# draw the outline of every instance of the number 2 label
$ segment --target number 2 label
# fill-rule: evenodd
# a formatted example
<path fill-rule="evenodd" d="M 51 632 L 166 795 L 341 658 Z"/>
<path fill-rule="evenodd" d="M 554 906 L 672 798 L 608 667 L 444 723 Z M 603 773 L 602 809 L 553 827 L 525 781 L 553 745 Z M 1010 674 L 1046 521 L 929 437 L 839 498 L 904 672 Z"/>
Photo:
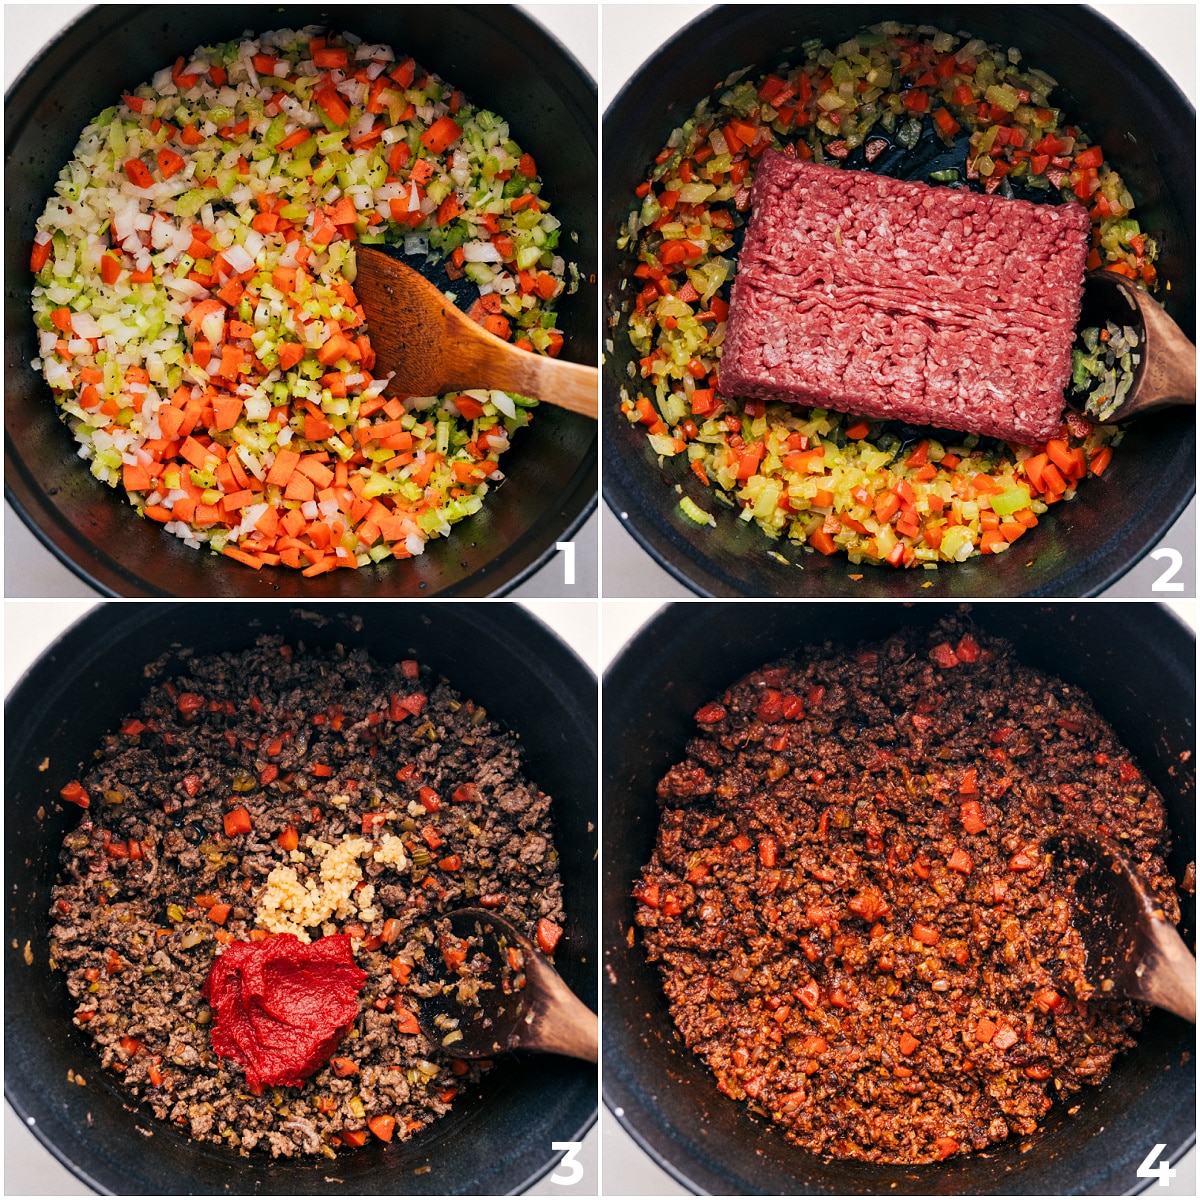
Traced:
<path fill-rule="evenodd" d="M 1138 1168 L 1137 1173 L 1138 1178 L 1157 1178 L 1161 1186 L 1168 1186 L 1170 1180 L 1177 1175 L 1177 1171 L 1170 1167 L 1169 1163 L 1165 1158 L 1153 1166 L 1153 1161 L 1166 1147 L 1164 1143 L 1155 1145 Z"/>
<path fill-rule="evenodd" d="M 1167 559 L 1169 564 L 1162 574 L 1151 584 L 1151 590 L 1158 592 L 1180 592 L 1184 590 L 1184 582 L 1173 582 L 1173 578 L 1179 571 L 1183 564 L 1183 556 L 1179 551 L 1173 548 L 1161 548 L 1152 552 L 1150 556 L 1154 560 Z"/>

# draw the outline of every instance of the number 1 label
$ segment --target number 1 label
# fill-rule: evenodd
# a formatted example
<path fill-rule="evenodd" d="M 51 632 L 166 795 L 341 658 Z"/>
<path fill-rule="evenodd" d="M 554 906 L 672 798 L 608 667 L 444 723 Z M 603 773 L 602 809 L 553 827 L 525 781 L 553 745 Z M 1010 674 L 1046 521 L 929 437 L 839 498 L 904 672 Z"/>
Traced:
<path fill-rule="evenodd" d="M 575 545 L 573 541 L 560 541 L 555 543 L 555 549 L 563 553 L 564 573 L 564 585 L 569 586 L 575 585 Z"/>

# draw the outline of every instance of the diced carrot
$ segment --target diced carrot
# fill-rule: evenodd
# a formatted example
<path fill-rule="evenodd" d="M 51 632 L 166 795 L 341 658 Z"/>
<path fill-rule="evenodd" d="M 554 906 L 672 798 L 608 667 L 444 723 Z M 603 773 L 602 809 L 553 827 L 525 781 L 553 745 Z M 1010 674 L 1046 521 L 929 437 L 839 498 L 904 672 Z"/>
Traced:
<path fill-rule="evenodd" d="M 973 870 L 973 861 L 967 853 L 957 847 L 951 854 L 947 860 L 947 864 L 949 868 L 957 872 L 968 874 Z"/>
<path fill-rule="evenodd" d="M 180 155 L 167 147 L 162 147 L 157 151 L 156 159 L 161 173 L 164 179 L 169 179 L 181 170 L 185 165 L 185 159 Z"/>
<path fill-rule="evenodd" d="M 127 177 L 134 186 L 143 189 L 151 187 L 154 181 L 150 172 L 142 161 L 138 158 L 131 158 L 124 163 L 124 170 Z"/>
<path fill-rule="evenodd" d="M 484 317 L 481 323 L 484 329 L 503 340 L 508 340 L 511 336 L 511 328 L 508 318 L 499 313 L 489 314 Z"/>
<path fill-rule="evenodd" d="M 332 85 L 327 84 L 315 91 L 314 96 L 318 105 L 335 127 L 344 125 L 349 121 L 350 109 Z"/>
<path fill-rule="evenodd" d="M 49 261 L 52 251 L 52 240 L 49 235 L 45 235 L 45 241 L 35 241 L 32 248 L 30 260 L 30 270 L 35 274 L 41 271 Z"/>
<path fill-rule="evenodd" d="M 1054 463 L 1049 463 L 1042 468 L 1042 479 L 1045 491 L 1055 497 L 1061 496 L 1067 490 L 1067 484 Z"/>
<path fill-rule="evenodd" d="M 172 511 L 174 518 L 189 524 L 193 522 L 198 502 L 192 497 L 181 497 L 175 501 Z"/>
<path fill-rule="evenodd" d="M 278 345 L 277 350 L 280 368 L 285 371 L 289 370 L 302 360 L 305 353 L 305 347 L 298 343 L 290 342 L 283 342 Z"/>
<path fill-rule="evenodd" d="M 342 196 L 335 204 L 326 210 L 327 214 L 334 225 L 346 225 L 354 223 L 358 214 L 353 202 L 348 196 Z"/>
<path fill-rule="evenodd" d="M 302 502 L 306 502 L 315 498 L 315 489 L 311 480 L 297 472 L 292 474 L 286 486 L 284 494 L 286 499 Z"/>
<path fill-rule="evenodd" d="M 313 51 L 313 61 L 316 66 L 325 69 L 335 69 L 346 68 L 348 61 L 348 51 L 344 48 L 323 48 Z"/>
<path fill-rule="evenodd" d="M 231 837 L 251 832 L 252 825 L 249 812 L 243 807 L 238 807 L 225 814 L 223 823 L 225 835 Z"/>
<path fill-rule="evenodd" d="M 127 491 L 136 492 L 148 492 L 154 488 L 147 464 L 124 464 L 122 472 L 122 483 Z"/>
<path fill-rule="evenodd" d="M 818 528 L 815 532 L 809 534 L 808 539 L 809 544 L 813 545 L 822 555 L 829 556 L 836 553 L 837 548 L 831 535 L 822 528 Z"/>
<path fill-rule="evenodd" d="M 301 458 L 299 453 L 285 449 L 281 449 L 277 452 L 275 461 L 266 476 L 267 483 L 285 486 L 291 478 Z"/>
<path fill-rule="evenodd" d="M 308 455 L 301 459 L 297 467 L 298 472 L 307 477 L 318 487 L 327 487 L 333 480 L 334 476 L 332 471 L 315 455 Z"/>
<path fill-rule="evenodd" d="M 1043 452 L 1024 459 L 1024 467 L 1025 475 L 1038 491 L 1046 491 L 1043 481 L 1043 471 L 1049 460 L 1047 454 Z"/>
<path fill-rule="evenodd" d="M 236 424 L 241 415 L 243 408 L 243 401 L 241 397 L 221 392 L 214 401 L 214 426 L 216 430 L 221 431 L 232 429 Z"/>
<path fill-rule="evenodd" d="M 374 1135 L 384 1142 L 390 1142 L 395 1128 L 395 1118 L 389 1115 L 379 1115 L 368 1119 L 368 1127 Z"/>
<path fill-rule="evenodd" d="M 228 512 L 232 512 L 254 502 L 255 498 L 254 493 L 247 489 L 227 493 L 221 500 L 221 506 Z"/>
<path fill-rule="evenodd" d="M 202 445 L 192 437 L 188 436 L 183 443 L 179 452 L 183 458 L 198 470 L 203 470 L 206 466 L 209 454 L 208 449 Z"/>
<path fill-rule="evenodd" d="M 461 137 L 462 129 L 451 117 L 443 115 L 436 120 L 421 136 L 421 142 L 432 154 L 440 154 Z"/>
<path fill-rule="evenodd" d="M 402 1003 L 401 999 L 397 997 L 394 1006 L 397 1018 L 397 1031 L 403 1034 L 416 1035 L 420 1032 L 419 1024 L 415 1015 Z"/>
<path fill-rule="evenodd" d="M 317 352 L 318 361 L 325 366 L 330 366 L 346 355 L 353 345 L 343 333 L 336 333 L 327 340 Z"/>
<path fill-rule="evenodd" d="M 247 359 L 246 353 L 241 347 L 227 344 L 222 347 L 221 361 L 217 373 L 222 377 L 232 380 L 236 380 L 244 363 Z"/>
<path fill-rule="evenodd" d="M 456 193 L 452 191 L 442 202 L 437 211 L 437 225 L 443 226 L 460 215 L 463 211 L 463 206 Z"/>

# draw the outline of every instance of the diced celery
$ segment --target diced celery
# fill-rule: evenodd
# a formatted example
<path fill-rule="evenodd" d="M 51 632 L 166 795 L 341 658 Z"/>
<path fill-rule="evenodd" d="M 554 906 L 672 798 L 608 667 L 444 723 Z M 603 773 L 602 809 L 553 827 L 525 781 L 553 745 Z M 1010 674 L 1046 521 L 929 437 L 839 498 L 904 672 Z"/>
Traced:
<path fill-rule="evenodd" d="M 1029 491 L 1021 486 L 1016 486 L 1006 490 L 1000 494 L 991 497 L 992 510 L 999 516 L 1009 516 L 1029 506 L 1031 497 Z"/>
<path fill-rule="evenodd" d="M 697 505 L 690 497 L 685 495 L 679 502 L 679 508 L 687 518 L 698 525 L 716 527 L 716 522 L 715 518 Z"/>

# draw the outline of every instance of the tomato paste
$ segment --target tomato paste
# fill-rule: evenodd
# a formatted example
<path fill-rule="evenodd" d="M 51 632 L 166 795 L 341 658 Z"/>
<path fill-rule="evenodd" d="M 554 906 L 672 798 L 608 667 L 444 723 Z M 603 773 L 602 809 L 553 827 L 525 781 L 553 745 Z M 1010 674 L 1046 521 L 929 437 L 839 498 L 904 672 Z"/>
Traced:
<path fill-rule="evenodd" d="M 249 1085 L 299 1086 L 329 1059 L 358 1013 L 358 994 L 368 974 L 355 965 L 349 935 L 328 936 L 306 945 L 292 934 L 277 934 L 258 942 L 232 942 L 213 964 L 202 990 L 214 1010 L 212 1045 L 217 1054 L 243 1065 Z"/>

